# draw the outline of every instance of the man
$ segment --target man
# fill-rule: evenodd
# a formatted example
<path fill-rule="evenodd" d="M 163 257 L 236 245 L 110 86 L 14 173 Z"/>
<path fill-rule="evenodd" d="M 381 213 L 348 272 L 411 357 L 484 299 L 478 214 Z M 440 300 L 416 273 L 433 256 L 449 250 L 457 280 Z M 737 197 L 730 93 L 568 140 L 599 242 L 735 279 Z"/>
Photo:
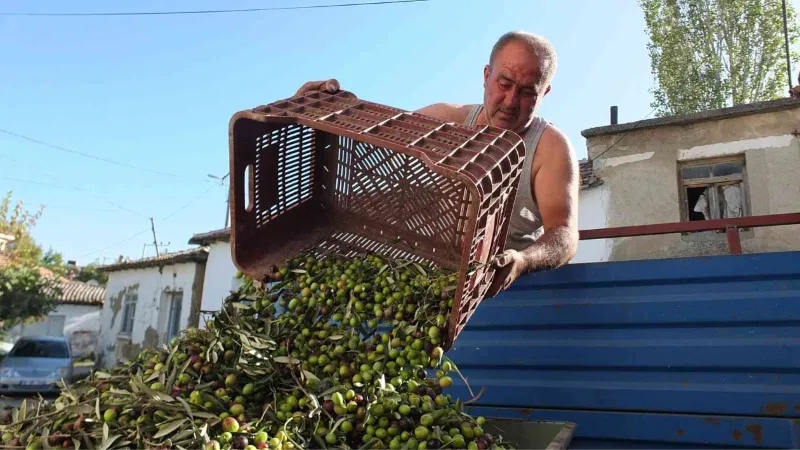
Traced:
<path fill-rule="evenodd" d="M 416 111 L 441 120 L 469 125 L 488 125 L 515 131 L 525 140 L 527 152 L 511 222 L 505 252 L 493 261 L 498 271 L 486 297 L 492 297 L 504 290 L 520 276 L 527 273 L 556 268 L 568 263 L 576 254 L 579 237 L 577 225 L 578 209 L 579 171 L 573 149 L 566 134 L 535 114 L 542 99 L 550 90 L 550 83 L 556 70 L 556 54 L 549 42 L 541 37 L 525 32 L 511 32 L 502 36 L 493 47 L 488 63 L 484 68 L 484 92 L 483 103 L 479 105 L 461 105 L 437 103 Z M 298 95 L 313 91 L 337 92 L 340 84 L 334 79 L 306 83 L 297 91 Z"/>

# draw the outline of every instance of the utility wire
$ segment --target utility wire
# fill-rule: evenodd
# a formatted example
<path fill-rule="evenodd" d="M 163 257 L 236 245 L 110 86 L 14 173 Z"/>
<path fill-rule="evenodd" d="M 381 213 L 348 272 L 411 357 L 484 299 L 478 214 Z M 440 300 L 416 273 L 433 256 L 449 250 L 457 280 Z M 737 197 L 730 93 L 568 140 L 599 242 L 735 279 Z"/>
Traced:
<path fill-rule="evenodd" d="M 110 249 L 127 242 L 143 234 L 151 231 L 150 227 L 148 227 L 142 230 L 141 230 L 135 234 L 128 237 L 122 240 L 109 245 L 103 248 L 92 251 L 78 256 L 78 260 Z"/>
<path fill-rule="evenodd" d="M 623 139 L 627 136 L 633 131 L 651 115 L 655 112 L 656 108 L 653 108 L 645 117 L 641 119 L 630 129 L 626 132 L 607 148 L 600 153 L 600 154 L 595 157 L 590 160 L 594 161 L 598 159 L 607 152 L 613 148 Z"/>
<path fill-rule="evenodd" d="M 21 161 L 15 157 L 8 155 L 0 154 L 0 157 L 7 158 L 15 162 L 19 165 L 27 167 L 39 173 L 48 177 L 57 183 L 63 183 L 61 184 L 53 184 L 35 180 L 30 180 L 4 176 L 2 177 L 10 180 L 58 188 L 69 189 L 96 195 L 99 198 L 121 210 L 128 212 L 140 217 L 146 217 L 145 215 L 129 209 L 95 193 L 87 189 L 65 183 L 63 180 L 49 173 L 42 171 L 38 167 L 34 167 Z M 50 205 L 43 205 L 46 207 L 53 207 Z M 108 212 L 112 210 L 104 210 Z"/>
<path fill-rule="evenodd" d="M 181 212 L 185 209 L 201 199 L 209 192 L 215 188 L 219 185 L 213 185 L 207 189 L 201 194 L 197 197 L 178 209 L 172 213 L 161 219 L 162 222 L 170 219 Z"/>
<path fill-rule="evenodd" d="M 122 240 L 109 245 L 100 249 L 94 250 L 78 257 L 80 259 L 105 251 L 127 242 L 147 232 L 151 231 L 151 227 L 147 227 L 128 237 Z M 200 195 L 191 201 L 177 209 L 160 220 L 162 222 L 169 220 L 203 197 L 214 188 L 220 186 L 216 184 L 208 188 Z"/>
<path fill-rule="evenodd" d="M 75 17 L 98 16 L 152 16 L 175 15 L 197 15 L 206 14 L 239 13 L 293 10 L 336 8 L 380 5 L 425 2 L 431 0 L 387 0 L 385 1 L 378 1 L 358 3 L 345 3 L 322 5 L 293 6 L 237 9 L 199 10 L 169 11 L 149 11 L 127 12 L 97 12 L 75 13 L 41 13 L 19 12 L 0 12 L 0 16 L 18 16 L 41 17 Z"/>
<path fill-rule="evenodd" d="M 209 182 L 206 179 L 190 177 L 173 173 L 158 170 L 146 167 L 139 166 L 94 155 L 84 152 L 49 143 L 41 140 L 0 128 L 0 132 L 21 139 L 64 152 L 85 157 L 91 159 L 131 169 L 144 171 L 170 177 L 188 179 L 194 181 L 198 181 Z"/>
<path fill-rule="evenodd" d="M 76 186 L 66 185 L 62 185 L 20 178 L 2 175 L 0 178 L 8 179 L 8 180 L 27 183 L 50 187 L 67 189 L 91 193 L 91 191 Z M 108 203 L 122 210 L 143 218 L 148 218 L 147 216 L 130 209 L 108 199 L 103 199 Z"/>

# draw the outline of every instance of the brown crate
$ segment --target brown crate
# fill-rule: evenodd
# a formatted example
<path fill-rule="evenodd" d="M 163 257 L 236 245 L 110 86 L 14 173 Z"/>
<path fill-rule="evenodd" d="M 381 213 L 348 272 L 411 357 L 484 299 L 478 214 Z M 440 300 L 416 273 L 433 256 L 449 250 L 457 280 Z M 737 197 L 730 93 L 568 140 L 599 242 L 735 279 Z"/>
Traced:
<path fill-rule="evenodd" d="M 459 278 L 445 346 L 448 350 L 489 288 L 495 272 L 486 264 L 503 250 L 525 152 L 523 140 L 513 132 L 485 126 L 471 128 L 355 98 L 352 94 L 343 91 L 333 94 L 315 92 L 236 113 L 230 121 L 230 158 L 232 202 L 231 240 L 233 261 L 248 276 L 261 280 L 295 254 L 305 250 L 368 251 L 458 270 Z"/>

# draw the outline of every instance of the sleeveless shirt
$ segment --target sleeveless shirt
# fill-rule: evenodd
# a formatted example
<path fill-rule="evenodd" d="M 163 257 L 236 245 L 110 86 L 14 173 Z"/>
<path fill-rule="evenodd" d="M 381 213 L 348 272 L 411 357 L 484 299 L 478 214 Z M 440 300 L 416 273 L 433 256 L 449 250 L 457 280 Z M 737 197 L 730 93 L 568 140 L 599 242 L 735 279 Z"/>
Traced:
<path fill-rule="evenodd" d="M 531 184 L 532 163 L 540 138 L 549 123 L 540 117 L 535 116 L 522 138 L 525 144 L 526 152 L 510 222 L 506 244 L 506 249 L 521 251 L 533 244 L 544 232 L 541 215 L 533 194 Z M 476 125 L 478 116 L 483 110 L 483 106 L 479 104 L 473 105 L 464 123 L 464 124 L 471 127 Z"/>

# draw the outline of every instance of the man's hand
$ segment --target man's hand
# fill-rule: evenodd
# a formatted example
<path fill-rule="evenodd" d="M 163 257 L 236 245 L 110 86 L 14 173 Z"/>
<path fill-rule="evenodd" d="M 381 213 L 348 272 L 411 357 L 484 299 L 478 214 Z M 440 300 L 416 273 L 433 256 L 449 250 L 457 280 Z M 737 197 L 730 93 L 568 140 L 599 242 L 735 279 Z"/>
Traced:
<path fill-rule="evenodd" d="M 310 92 L 317 91 L 325 92 L 330 94 L 334 94 L 340 90 L 340 86 L 339 82 L 335 79 L 328 79 L 330 80 L 318 81 L 311 81 L 307 82 L 301 86 L 299 90 L 296 92 L 295 96 L 300 96 Z"/>
<path fill-rule="evenodd" d="M 518 278 L 526 271 L 525 266 L 525 259 L 521 253 L 515 250 L 507 250 L 503 253 L 494 259 L 492 266 L 497 270 L 492 284 L 486 294 L 484 298 L 490 298 L 495 296 L 506 289 Z"/>

